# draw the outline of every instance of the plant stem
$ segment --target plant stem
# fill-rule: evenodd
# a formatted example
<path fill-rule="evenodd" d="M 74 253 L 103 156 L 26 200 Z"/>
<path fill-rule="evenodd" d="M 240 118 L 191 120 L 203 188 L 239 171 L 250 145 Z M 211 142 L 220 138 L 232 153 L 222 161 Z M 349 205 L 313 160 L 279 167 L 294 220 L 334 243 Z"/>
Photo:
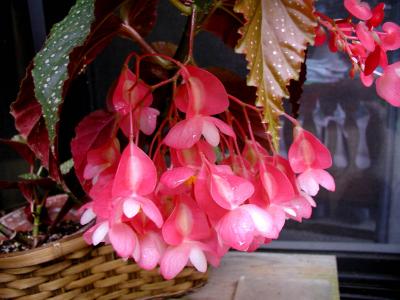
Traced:
<path fill-rule="evenodd" d="M 121 25 L 121 31 L 123 34 L 139 44 L 139 45 L 145 53 L 152 54 L 158 54 L 152 46 L 146 42 L 144 38 L 132 27 L 129 24 L 125 23 Z M 171 67 L 171 63 L 163 58 L 158 56 L 154 56 L 153 60 L 158 64 L 166 69 L 170 69 Z"/>
<path fill-rule="evenodd" d="M 190 19 L 190 24 L 188 33 L 189 37 L 188 43 L 188 52 L 187 57 L 185 61 L 185 63 L 192 63 L 193 61 L 193 48 L 195 33 L 196 25 L 197 9 L 196 5 L 193 5 L 192 9 L 192 13 Z"/>
<path fill-rule="evenodd" d="M 192 12 L 192 7 L 184 4 L 181 1 L 177 0 L 170 0 L 170 3 L 180 11 L 184 14 L 186 15 L 190 15 Z"/>
<path fill-rule="evenodd" d="M 34 219 L 32 231 L 33 241 L 33 248 L 35 248 L 38 246 L 39 242 L 39 227 L 41 224 L 41 217 L 43 205 L 41 204 L 40 204 L 36 206 L 34 214 Z"/>

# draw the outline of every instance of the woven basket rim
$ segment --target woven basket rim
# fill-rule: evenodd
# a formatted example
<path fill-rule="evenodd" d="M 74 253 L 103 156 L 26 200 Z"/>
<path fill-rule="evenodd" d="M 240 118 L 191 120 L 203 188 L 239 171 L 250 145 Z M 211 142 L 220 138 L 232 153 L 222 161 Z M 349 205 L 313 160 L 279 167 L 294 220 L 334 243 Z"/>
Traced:
<path fill-rule="evenodd" d="M 0 269 L 28 267 L 33 266 L 53 260 L 89 246 L 82 237 L 83 233 L 87 228 L 87 225 L 76 232 L 61 239 L 41 246 L 37 248 L 10 253 L 0 254 Z"/>

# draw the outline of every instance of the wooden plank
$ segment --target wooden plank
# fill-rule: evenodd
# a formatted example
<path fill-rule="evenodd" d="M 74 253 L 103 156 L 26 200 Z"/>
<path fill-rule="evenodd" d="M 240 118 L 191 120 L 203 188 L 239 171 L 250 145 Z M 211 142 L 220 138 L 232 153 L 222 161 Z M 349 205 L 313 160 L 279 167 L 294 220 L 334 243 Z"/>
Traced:
<path fill-rule="evenodd" d="M 248 253 L 230 252 L 223 259 L 219 268 L 211 270 L 210 280 L 206 286 L 191 294 L 185 297 L 185 299 L 197 300 L 229 300 L 233 299 L 240 300 L 265 299 L 284 300 L 289 299 L 303 300 L 301 299 L 314 300 L 321 300 L 325 299 L 334 300 L 340 299 L 339 294 L 337 274 L 336 260 L 335 256 L 321 255 L 289 254 L 267 253 Z"/>

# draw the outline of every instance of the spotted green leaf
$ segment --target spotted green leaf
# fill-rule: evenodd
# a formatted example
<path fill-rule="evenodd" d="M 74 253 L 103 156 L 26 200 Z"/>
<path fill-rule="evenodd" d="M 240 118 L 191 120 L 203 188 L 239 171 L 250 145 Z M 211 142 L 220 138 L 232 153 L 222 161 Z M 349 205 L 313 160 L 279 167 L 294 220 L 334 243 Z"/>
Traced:
<path fill-rule="evenodd" d="M 283 111 L 282 99 L 290 97 L 287 87 L 291 79 L 298 80 L 302 64 L 305 58 L 305 51 L 308 44 L 312 44 L 314 40 L 314 29 L 316 25 L 313 13 L 314 9 L 314 0 L 237 0 L 233 10 L 244 15 L 247 23 L 239 30 L 242 36 L 236 47 L 236 52 L 245 54 L 248 62 L 249 73 L 247 79 L 247 85 L 257 87 L 257 97 L 256 104 L 264 107 L 264 117 L 275 148 L 278 149 L 279 141 L 279 111 Z"/>
<path fill-rule="evenodd" d="M 63 87 L 65 82 L 68 78 L 69 54 L 77 47 L 83 45 L 90 32 L 91 25 L 95 18 L 94 11 L 94 0 L 77 0 L 76 4 L 72 7 L 67 17 L 53 27 L 43 49 L 34 57 L 34 65 L 32 73 L 35 89 L 35 95 L 41 106 L 51 145 L 54 146 L 54 141 L 56 134 L 56 126 L 59 120 L 58 110 L 63 98 Z"/>

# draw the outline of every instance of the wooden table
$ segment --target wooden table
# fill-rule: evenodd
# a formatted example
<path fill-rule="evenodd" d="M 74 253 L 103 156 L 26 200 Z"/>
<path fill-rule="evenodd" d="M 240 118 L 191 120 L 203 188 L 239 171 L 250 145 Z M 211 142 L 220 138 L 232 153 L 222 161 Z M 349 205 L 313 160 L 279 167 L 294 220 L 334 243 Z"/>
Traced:
<path fill-rule="evenodd" d="M 200 289 L 182 298 L 182 299 L 199 300 L 251 300 L 256 299 L 289 300 L 323 300 L 327 299 L 332 300 L 340 299 L 339 294 L 337 269 L 335 256 L 321 255 L 288 254 L 266 253 L 246 253 L 230 252 L 224 257 L 219 268 L 210 270 L 210 276 L 209 283 Z"/>

